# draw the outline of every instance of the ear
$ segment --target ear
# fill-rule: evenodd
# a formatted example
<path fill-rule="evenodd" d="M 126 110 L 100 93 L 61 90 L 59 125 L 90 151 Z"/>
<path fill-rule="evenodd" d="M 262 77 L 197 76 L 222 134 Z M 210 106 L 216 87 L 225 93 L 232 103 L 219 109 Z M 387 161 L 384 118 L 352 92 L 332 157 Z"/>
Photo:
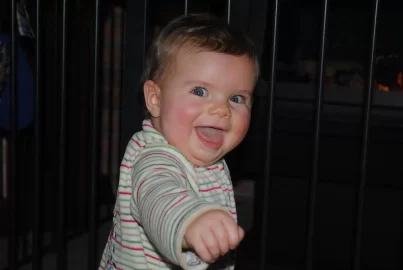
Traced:
<path fill-rule="evenodd" d="M 159 87 L 155 82 L 151 80 L 147 80 L 144 84 L 143 88 L 145 101 L 146 106 L 148 111 L 150 112 L 151 116 L 155 118 L 160 116 L 160 94 L 161 92 Z"/>

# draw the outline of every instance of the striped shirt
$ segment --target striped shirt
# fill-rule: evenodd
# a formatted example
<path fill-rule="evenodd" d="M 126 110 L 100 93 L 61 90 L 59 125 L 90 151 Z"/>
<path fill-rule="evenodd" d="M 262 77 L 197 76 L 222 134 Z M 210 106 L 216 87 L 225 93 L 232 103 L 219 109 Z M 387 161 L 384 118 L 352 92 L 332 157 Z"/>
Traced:
<path fill-rule="evenodd" d="M 114 211 L 113 225 L 104 251 L 99 269 L 176 269 L 180 268 L 193 270 L 206 269 L 233 269 L 234 260 L 230 253 L 211 266 L 201 261 L 197 255 L 191 251 L 182 251 L 182 242 L 186 228 L 194 218 L 209 210 L 221 209 L 230 213 L 237 220 L 233 189 L 228 168 L 224 160 L 207 167 L 197 167 L 193 165 L 175 148 L 167 143 L 166 139 L 152 127 L 151 121 L 143 120 L 143 129 L 132 137 L 126 149 L 121 166 L 117 199 Z"/>

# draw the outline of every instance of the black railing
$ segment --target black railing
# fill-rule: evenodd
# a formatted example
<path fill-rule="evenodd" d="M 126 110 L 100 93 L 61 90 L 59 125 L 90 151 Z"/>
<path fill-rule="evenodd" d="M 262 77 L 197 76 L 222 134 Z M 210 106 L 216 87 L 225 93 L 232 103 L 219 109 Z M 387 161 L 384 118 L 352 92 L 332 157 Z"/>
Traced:
<path fill-rule="evenodd" d="M 42 11 L 42 0 L 36 0 L 36 52 L 35 50 L 36 57 L 36 64 L 35 68 L 36 72 L 36 76 L 35 119 L 36 123 L 35 128 L 35 153 L 34 160 L 35 164 L 34 179 L 34 216 L 33 227 L 32 266 L 32 270 L 38 270 L 42 269 L 42 248 L 43 240 L 42 242 L 41 232 L 43 211 L 41 211 L 42 205 L 41 199 L 43 192 L 43 183 L 42 179 L 44 175 L 43 172 L 43 153 L 41 145 L 41 139 L 43 135 L 41 127 L 42 125 L 42 101 L 41 97 L 43 96 L 42 91 L 43 84 L 42 67 L 42 33 L 40 25 L 41 25 Z"/>
<path fill-rule="evenodd" d="M 362 143 L 362 147 L 360 175 L 360 179 L 357 194 L 356 210 L 355 214 L 356 218 L 355 223 L 354 246 L 354 252 L 352 261 L 354 270 L 360 269 L 361 247 L 362 237 L 364 197 L 367 180 L 367 166 L 368 152 L 369 130 L 370 119 L 372 107 L 373 92 L 374 88 L 373 82 L 374 74 L 374 67 L 376 47 L 377 28 L 378 16 L 379 0 L 374 0 L 373 14 L 373 18 L 370 53 L 369 58 L 369 66 L 367 84 L 367 92 L 365 97 L 363 120 Z"/>
<path fill-rule="evenodd" d="M 320 142 L 321 120 L 323 105 L 324 79 L 326 37 L 327 31 L 328 9 L 328 0 L 323 0 L 322 17 L 322 22 L 320 44 L 319 67 L 319 73 L 317 85 L 316 106 L 314 120 L 315 121 L 314 128 L 314 144 L 312 166 L 312 176 L 309 193 L 309 200 L 307 223 L 307 230 L 305 254 L 305 263 L 306 269 L 313 269 L 313 246 L 315 218 L 315 212 L 317 192 L 319 168 L 319 152 Z"/>
<path fill-rule="evenodd" d="M 19 142 L 18 127 L 19 102 L 18 89 L 19 80 L 17 55 L 18 43 L 17 4 L 25 1 L 10 0 L 11 43 L 10 98 L 10 126 L 3 131 L 9 146 L 1 149 L 7 153 L 6 166 L 1 171 L 6 177 L 0 185 L 0 192 L 7 195 L 0 203 L 7 203 L 7 220 L 8 224 L 7 243 L 8 264 L 3 269 L 17 269 L 22 265 L 32 263 L 32 269 L 44 269 L 43 260 L 47 253 L 54 251 L 57 255 L 56 269 L 68 269 L 68 245 L 70 240 L 88 232 L 87 254 L 86 269 L 97 269 L 103 243 L 98 237 L 98 228 L 101 223 L 100 206 L 112 204 L 102 202 L 103 196 L 102 186 L 113 189 L 112 175 L 102 178 L 100 174 L 101 126 L 102 105 L 109 108 L 107 120 L 107 163 L 111 166 L 119 166 L 112 161 L 113 119 L 113 90 L 116 86 L 115 51 L 119 50 L 119 64 L 125 76 L 120 75 L 120 116 L 121 128 L 119 132 L 121 153 L 132 134 L 139 128 L 142 120 L 142 107 L 136 103 L 139 90 L 138 83 L 142 70 L 146 49 L 152 36 L 153 19 L 158 16 L 149 0 L 123 1 L 127 18 L 119 22 L 126 46 L 116 44 L 114 40 L 116 20 L 111 19 L 109 41 L 105 40 L 103 26 L 111 6 L 99 0 L 85 2 L 64 0 L 54 1 L 37 0 L 33 2 L 35 14 L 34 37 L 35 111 L 33 136 L 35 148 L 32 154 L 34 166 L 33 177 L 33 220 L 23 221 L 19 211 L 21 204 L 27 203 L 18 193 L 24 185 L 18 175 L 24 164 L 19 163 L 21 153 L 17 150 Z M 254 243 L 257 249 L 256 269 L 271 269 L 273 265 L 268 257 L 270 238 L 269 233 L 273 187 L 273 170 L 276 118 L 276 102 L 281 101 L 311 104 L 314 109 L 313 118 L 311 173 L 309 184 L 305 224 L 298 224 L 305 228 L 304 257 L 299 269 L 314 269 L 317 258 L 315 245 L 317 197 L 321 155 L 321 139 L 324 133 L 322 124 L 325 104 L 348 106 L 357 101 L 342 102 L 335 100 L 326 100 L 324 91 L 327 50 L 329 0 L 321 1 L 321 27 L 319 43 L 318 72 L 314 99 L 305 97 L 297 98 L 281 96 L 277 88 L 277 66 L 281 4 L 279 0 L 265 1 L 227 0 L 221 16 L 225 16 L 230 24 L 242 24 L 237 19 L 248 18 L 243 28 L 248 29 L 262 55 L 264 44 L 268 44 L 269 58 L 267 80 L 265 134 L 265 161 L 260 175 L 264 176 L 256 193 L 259 216 L 255 224 L 258 236 Z M 362 114 L 360 173 L 355 195 L 353 234 L 351 248 L 351 269 L 362 269 L 363 216 L 368 175 L 368 157 L 372 114 L 374 108 L 401 109 L 401 104 L 390 104 L 387 108 L 381 101 L 374 102 L 374 72 L 376 52 L 379 0 L 364 3 L 373 6 L 368 68 Z M 180 8 L 182 14 L 192 12 L 194 2 L 185 0 Z M 20 230 L 22 222 L 31 223 L 29 232 Z M 47 230 L 53 233 L 52 241 L 45 241 L 44 235 Z M 32 232 L 31 255 L 27 251 L 28 239 Z M 109 58 L 109 70 L 104 70 L 100 65 Z M 109 105 L 105 105 L 103 94 L 109 99 Z M 104 53 L 105 47 L 109 45 L 109 56 Z M 265 14 L 248 14 L 260 10 Z M 104 83 L 103 77 L 109 77 L 108 84 Z M 110 92 L 104 93 L 103 88 L 108 88 Z M 81 225 L 78 220 L 87 219 Z M 54 25 L 48 25 L 53 18 Z M 47 227 L 49 220 L 54 223 Z M 50 204 L 51 211 L 45 207 Z M 244 6 L 250 7 L 246 12 Z"/>
<path fill-rule="evenodd" d="M 271 190 L 270 189 L 272 183 L 271 178 L 271 169 L 273 130 L 273 121 L 274 107 L 275 93 L 276 71 L 277 47 L 277 40 L 279 9 L 279 1 L 275 0 L 273 3 L 273 11 L 272 16 L 273 20 L 271 44 L 271 54 L 270 73 L 269 98 L 266 137 L 267 135 L 267 144 L 265 164 L 263 189 L 262 210 L 263 211 L 261 227 L 260 226 L 259 269 L 267 269 L 268 262 L 267 259 L 267 230 L 269 219 L 269 199 Z"/>
<path fill-rule="evenodd" d="M 17 51 L 16 41 L 17 37 L 16 20 L 16 1 L 14 0 L 11 3 L 11 56 L 10 91 L 10 112 L 11 110 L 10 119 L 10 143 L 8 155 L 9 165 L 9 169 L 7 170 L 9 179 L 16 179 L 17 169 L 17 162 L 18 158 L 16 149 L 17 145 L 17 119 L 18 115 L 17 98 L 17 91 L 16 91 L 18 82 L 16 74 L 17 68 L 16 49 Z M 9 264 L 11 268 L 16 268 L 17 256 L 17 241 L 18 237 L 17 226 L 17 214 L 18 208 L 17 203 L 18 201 L 16 189 L 16 181 L 7 181 L 9 184 L 9 191 L 8 195 L 10 204 L 9 208 L 10 224 L 10 231 L 8 244 L 9 256 Z"/>

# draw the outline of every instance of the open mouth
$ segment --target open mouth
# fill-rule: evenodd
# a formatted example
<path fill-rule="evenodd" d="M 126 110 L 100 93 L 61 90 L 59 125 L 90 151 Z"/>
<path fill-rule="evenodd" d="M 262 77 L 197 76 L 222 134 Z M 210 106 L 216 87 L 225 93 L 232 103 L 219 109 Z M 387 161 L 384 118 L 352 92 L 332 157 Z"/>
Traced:
<path fill-rule="evenodd" d="M 225 131 L 222 129 L 214 127 L 196 127 L 195 130 L 197 135 L 200 140 L 206 147 L 216 149 L 220 148 L 223 144 L 224 136 Z"/>

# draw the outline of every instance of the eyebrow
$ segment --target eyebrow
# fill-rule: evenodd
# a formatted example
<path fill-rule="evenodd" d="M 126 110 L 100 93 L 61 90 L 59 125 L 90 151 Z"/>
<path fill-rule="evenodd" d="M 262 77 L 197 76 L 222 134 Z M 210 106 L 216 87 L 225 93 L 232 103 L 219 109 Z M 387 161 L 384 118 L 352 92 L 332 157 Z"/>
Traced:
<path fill-rule="evenodd" d="M 253 95 L 253 90 L 238 90 L 237 92 L 246 94 L 251 95 Z"/>
<path fill-rule="evenodd" d="M 207 82 L 198 80 L 194 80 L 190 81 L 185 81 L 185 85 L 193 84 L 197 84 L 201 86 L 204 86 L 209 87 L 213 86 L 213 85 Z M 252 94 L 254 89 L 249 89 L 251 90 L 233 90 L 240 93 L 250 94 L 248 95 L 251 95 Z"/>
<path fill-rule="evenodd" d="M 197 80 L 193 80 L 191 81 L 185 81 L 185 85 L 196 84 L 200 85 L 201 86 L 206 86 L 210 87 L 213 85 L 204 81 Z"/>
<path fill-rule="evenodd" d="M 185 85 L 194 84 L 205 87 L 209 87 L 209 88 L 213 86 L 212 84 L 207 82 L 198 80 L 193 80 L 195 81 L 185 81 Z M 246 95 L 253 97 L 253 90 L 255 89 L 250 89 L 252 90 L 234 90 L 234 92 L 235 92 Z"/>

